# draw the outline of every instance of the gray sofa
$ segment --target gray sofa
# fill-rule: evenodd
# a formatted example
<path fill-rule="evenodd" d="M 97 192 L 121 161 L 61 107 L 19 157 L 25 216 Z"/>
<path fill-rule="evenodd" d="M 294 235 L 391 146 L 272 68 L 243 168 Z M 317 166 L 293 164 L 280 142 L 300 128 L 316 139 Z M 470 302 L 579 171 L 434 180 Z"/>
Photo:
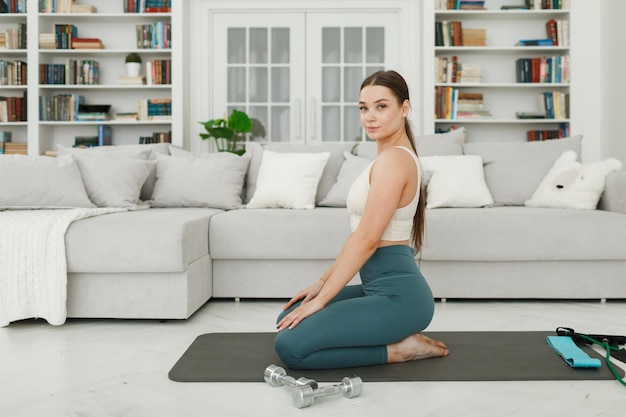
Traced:
<path fill-rule="evenodd" d="M 374 154 L 370 143 L 355 147 L 347 144 L 305 148 L 280 145 L 265 148 L 283 152 L 309 152 L 332 151 L 320 182 L 314 209 L 308 210 L 187 207 L 152 208 L 98 216 L 74 222 L 65 234 L 68 272 L 67 317 L 155 318 L 187 318 L 211 298 L 287 298 L 317 278 L 333 261 L 350 232 L 348 212 L 338 201 L 323 207 L 324 199 L 343 173 L 345 152 L 367 159 Z M 426 244 L 416 260 L 432 288 L 436 299 L 463 298 L 603 299 L 626 298 L 626 180 L 625 171 L 608 174 L 604 193 L 596 210 L 527 207 L 513 202 L 499 202 L 498 183 L 504 175 L 510 175 L 510 187 L 517 190 L 527 188 L 532 193 L 558 156 L 566 149 L 580 149 L 580 137 L 538 144 L 509 144 L 494 157 L 492 144 L 462 144 L 462 136 L 458 133 L 418 138 L 419 155 L 481 155 L 484 165 L 484 177 L 495 202 L 487 207 L 451 207 L 426 209 Z M 250 160 L 241 200 L 246 204 L 254 193 L 263 150 L 256 144 L 250 147 L 247 156 Z M 526 171 L 523 180 L 534 184 L 521 184 L 514 171 L 503 174 L 502 170 L 521 168 Z M 519 149 L 533 148 L 525 161 Z M 520 158 L 519 164 L 512 164 L 507 158 Z"/>

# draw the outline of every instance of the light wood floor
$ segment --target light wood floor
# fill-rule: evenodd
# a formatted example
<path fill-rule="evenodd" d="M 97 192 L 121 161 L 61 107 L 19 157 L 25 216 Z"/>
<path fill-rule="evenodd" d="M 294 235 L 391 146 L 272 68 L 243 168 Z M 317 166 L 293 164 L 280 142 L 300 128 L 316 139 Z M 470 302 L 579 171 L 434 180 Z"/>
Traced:
<path fill-rule="evenodd" d="M 249 301 L 212 300 L 189 320 L 168 322 L 129 320 L 69 320 L 64 326 L 54 327 L 41 320 L 19 322 L 0 329 L 0 417 L 170 416 L 329 416 L 386 416 L 489 417 L 511 416 L 624 417 L 626 410 L 626 388 L 616 381 L 548 382 L 433 382 L 365 383 L 362 397 L 350 399 L 335 397 L 317 401 L 312 407 L 301 410 L 293 408 L 288 389 L 271 387 L 263 383 L 179 383 L 168 380 L 167 372 L 197 336 L 209 332 L 243 332 L 274 331 L 274 318 L 282 305 L 282 301 Z M 431 331 L 478 330 L 552 330 L 559 326 L 568 326 L 582 332 L 617 334 L 626 334 L 626 301 L 559 302 L 547 301 L 451 301 L 438 303 Z"/>

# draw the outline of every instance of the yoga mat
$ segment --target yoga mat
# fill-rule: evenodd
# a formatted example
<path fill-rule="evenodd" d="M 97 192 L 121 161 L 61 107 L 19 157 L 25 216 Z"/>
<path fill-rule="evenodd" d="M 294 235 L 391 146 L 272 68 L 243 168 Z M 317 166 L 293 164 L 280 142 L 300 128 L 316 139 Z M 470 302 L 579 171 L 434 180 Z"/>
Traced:
<path fill-rule="evenodd" d="M 546 337 L 555 332 L 425 332 L 424 334 L 445 343 L 451 352 L 450 356 L 403 363 L 331 370 L 291 370 L 280 361 L 273 348 L 275 333 L 211 333 L 198 336 L 170 371 L 169 379 L 180 382 L 263 382 L 263 372 L 268 365 L 275 364 L 284 367 L 289 375 L 296 377 L 305 376 L 320 382 L 339 382 L 344 376 L 357 375 L 368 382 L 401 381 L 519 381 L 542 380 L 608 380 L 614 378 L 600 355 L 587 346 L 582 347 L 590 356 L 602 359 L 602 367 L 593 369 L 572 368 L 553 350 L 546 344 Z"/>

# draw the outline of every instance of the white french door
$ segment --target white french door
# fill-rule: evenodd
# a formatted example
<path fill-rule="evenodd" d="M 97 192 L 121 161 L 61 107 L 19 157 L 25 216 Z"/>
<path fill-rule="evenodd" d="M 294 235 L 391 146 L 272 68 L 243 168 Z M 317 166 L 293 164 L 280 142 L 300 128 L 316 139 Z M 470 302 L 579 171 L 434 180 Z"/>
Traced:
<path fill-rule="evenodd" d="M 214 94 L 213 107 L 229 113 L 234 108 L 245 111 L 262 125 L 264 136 L 257 131 L 255 141 L 303 143 L 346 142 L 361 140 L 362 136 L 357 104 L 360 84 L 367 75 L 377 70 L 391 68 L 400 70 L 398 13 L 388 12 L 373 13 L 348 11 L 324 12 L 267 12 L 261 18 L 257 12 L 221 12 L 213 27 L 213 40 L 223 40 L 215 43 L 212 56 Z"/>

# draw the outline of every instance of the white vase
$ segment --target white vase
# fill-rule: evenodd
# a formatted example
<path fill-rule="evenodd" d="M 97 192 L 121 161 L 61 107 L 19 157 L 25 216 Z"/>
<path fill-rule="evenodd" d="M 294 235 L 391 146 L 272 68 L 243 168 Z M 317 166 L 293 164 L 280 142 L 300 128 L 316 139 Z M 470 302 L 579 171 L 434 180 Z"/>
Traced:
<path fill-rule="evenodd" d="M 141 63 L 131 62 L 127 62 L 126 65 L 127 71 L 127 75 L 130 77 L 136 77 L 140 75 L 141 69 Z"/>

